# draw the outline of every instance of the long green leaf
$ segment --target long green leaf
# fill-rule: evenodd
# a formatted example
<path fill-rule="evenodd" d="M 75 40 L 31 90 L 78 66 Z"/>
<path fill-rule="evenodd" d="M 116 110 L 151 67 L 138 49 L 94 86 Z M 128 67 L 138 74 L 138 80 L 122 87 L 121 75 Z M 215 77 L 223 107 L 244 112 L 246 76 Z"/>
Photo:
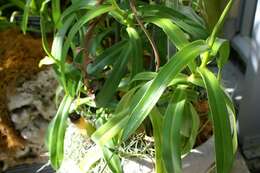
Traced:
<path fill-rule="evenodd" d="M 101 44 L 104 39 L 108 36 L 109 36 L 109 34 L 113 33 L 115 29 L 111 27 L 107 27 L 109 28 L 102 29 L 102 31 L 95 36 L 97 37 L 92 38 L 91 43 L 89 49 L 90 54 L 96 56 L 97 56 L 99 52 L 99 48 L 102 49 L 102 44 Z M 80 41 L 83 42 L 85 41 Z"/>
<path fill-rule="evenodd" d="M 162 14 L 166 16 L 170 17 L 170 16 L 180 20 L 184 21 L 191 24 L 200 26 L 200 28 L 204 28 L 205 26 L 202 25 L 201 21 L 198 21 L 196 18 L 195 21 L 193 16 L 187 15 L 187 13 L 178 9 L 167 7 L 164 5 L 160 5 L 155 4 L 151 5 L 146 5 L 140 6 L 138 7 L 138 11 L 142 12 L 142 15 L 147 16 L 148 14 L 148 16 L 152 14 Z M 143 14 L 146 12 L 148 12 L 149 13 Z M 150 14 L 149 12 L 150 11 Z"/>
<path fill-rule="evenodd" d="M 187 116 L 188 119 L 190 123 L 189 126 L 191 126 L 189 137 L 183 148 L 182 153 L 183 154 L 189 153 L 192 148 L 193 148 L 196 141 L 196 138 L 198 134 L 199 124 L 200 126 L 200 120 L 198 115 L 195 109 L 191 103 L 188 103 L 186 106 L 189 108 L 185 109 Z"/>
<path fill-rule="evenodd" d="M 69 16 L 64 22 L 62 25 L 62 26 L 55 35 L 54 38 L 52 45 L 51 52 L 52 56 L 57 60 L 60 61 L 62 56 L 62 51 L 63 45 L 67 31 L 74 21 L 76 17 L 76 15 L 72 14 L 74 15 Z"/>
<path fill-rule="evenodd" d="M 224 25 L 225 19 L 227 16 L 229 11 L 232 6 L 233 2 L 233 0 L 229 0 L 229 1 L 221 15 L 212 32 L 207 40 L 208 43 L 210 48 L 212 48 L 213 45 L 223 25 Z M 205 67 L 210 59 L 210 54 L 211 53 L 207 52 L 202 56 L 202 62 L 201 67 Z"/>
<path fill-rule="evenodd" d="M 125 126 L 129 117 L 127 115 L 127 111 L 129 110 L 125 110 L 118 113 L 116 115 L 112 115 L 113 117 L 106 122 L 106 123 L 96 130 L 91 137 L 92 140 L 96 143 L 101 146 L 106 145 L 106 143 L 119 133 Z"/>
<path fill-rule="evenodd" d="M 58 169 L 63 159 L 64 147 L 64 140 L 67 123 L 67 117 L 69 112 L 70 106 L 73 100 L 70 96 L 65 96 L 62 101 L 56 114 L 54 118 L 50 124 L 48 128 L 47 140 L 47 144 L 50 155 L 50 160 L 53 167 L 53 168 Z"/>
<path fill-rule="evenodd" d="M 169 104 L 167 108 L 163 122 L 162 141 L 162 150 L 163 160 L 165 164 L 166 169 L 168 173 L 181 173 L 182 166 L 181 163 L 181 137 L 180 133 L 184 111 L 186 100 L 186 94 L 184 90 L 177 88 L 174 93 L 172 99 Z"/>
<path fill-rule="evenodd" d="M 217 62 L 217 65 L 219 69 L 218 76 L 219 81 L 221 78 L 221 73 L 224 66 L 227 62 L 230 54 L 230 45 L 228 40 L 224 39 L 216 38 L 215 42 L 214 43 L 210 52 L 211 55 L 209 56 L 217 56 L 216 58 Z M 217 55 L 218 53 L 218 56 Z"/>
<path fill-rule="evenodd" d="M 178 84 L 183 83 L 187 84 L 190 83 L 203 87 L 203 81 L 201 79 L 197 78 L 194 77 L 194 75 L 188 76 L 182 73 L 179 73 L 168 85 L 168 86 L 172 86 Z M 157 73 L 155 72 L 140 72 L 142 73 L 138 73 L 130 82 L 130 85 L 132 82 L 139 81 L 149 81 L 154 79 L 157 75 Z"/>
<path fill-rule="evenodd" d="M 115 112 L 116 113 L 118 113 L 126 109 L 126 108 L 131 102 L 133 94 L 134 95 L 137 90 L 138 89 L 142 86 L 139 85 L 137 86 L 136 86 L 130 90 L 122 97 L 120 101 L 117 105 Z"/>
<path fill-rule="evenodd" d="M 132 70 L 132 77 L 143 70 L 143 57 L 142 42 L 140 37 L 137 31 L 132 27 L 127 27 L 127 29 L 126 30 L 129 36 L 130 42 L 130 49 L 132 50 L 131 54 L 132 58 L 131 60 Z"/>
<path fill-rule="evenodd" d="M 27 0 L 25 6 L 24 7 L 24 11 L 22 19 L 21 27 L 24 34 L 26 34 L 27 26 L 28 22 L 28 18 L 30 10 L 30 7 L 32 0 Z"/>
<path fill-rule="evenodd" d="M 147 18 L 144 18 L 145 23 L 146 22 L 153 23 L 163 29 L 163 30 L 168 36 L 171 42 L 179 49 L 180 49 L 189 43 L 188 39 L 186 37 L 185 33 L 178 27 L 174 24 L 172 22 L 170 19 L 158 17 L 151 17 Z"/>
<path fill-rule="evenodd" d="M 229 47 L 230 47 L 229 41 L 225 39 L 216 38 L 216 39 L 212 47 L 211 52 L 210 51 L 211 56 L 217 56 L 215 55 L 219 54 L 219 58 L 218 56 L 217 61 L 218 67 L 222 69 L 224 65 L 227 61 L 229 57 L 230 51 Z"/>
<path fill-rule="evenodd" d="M 87 70 L 88 74 L 93 75 L 97 74 L 98 73 L 103 70 L 105 66 L 111 65 L 115 62 L 118 57 L 118 56 L 120 53 L 122 48 L 125 47 L 126 43 L 125 39 L 124 41 L 121 41 L 115 44 L 109 48 L 105 49 L 94 61 L 93 63 L 88 65 Z"/>
<path fill-rule="evenodd" d="M 128 44 L 121 50 L 120 59 L 117 59 L 113 66 L 112 72 L 106 81 L 100 92 L 97 94 L 96 101 L 98 106 L 107 106 L 108 103 L 112 98 L 115 93 L 122 78 L 126 69 L 126 67 L 130 54 L 131 49 L 128 48 Z M 123 50 L 124 50 L 127 49 L 126 52 L 122 51 Z"/>
<path fill-rule="evenodd" d="M 153 129 L 153 135 L 155 142 L 155 157 L 156 163 L 155 165 L 156 173 L 165 173 L 165 168 L 162 155 L 162 137 L 163 121 L 163 117 L 157 107 L 154 107 L 151 112 L 149 116 L 151 120 Z"/>
<path fill-rule="evenodd" d="M 233 141 L 232 139 L 233 145 L 233 153 L 235 154 L 237 150 L 238 145 L 237 132 L 236 117 L 236 112 L 234 106 L 232 102 L 232 100 L 228 94 L 228 93 L 225 92 L 224 89 L 222 89 L 224 97 L 225 97 L 225 101 L 228 108 L 228 110 L 231 115 L 231 123 L 232 131 L 232 135 Z"/>
<path fill-rule="evenodd" d="M 40 11 L 40 25 L 41 29 L 42 43 L 43 48 L 45 52 L 48 56 L 49 58 L 53 59 L 54 62 L 56 62 L 54 57 L 52 56 L 49 46 L 46 34 L 47 17 L 46 12 L 47 14 L 47 5 L 49 1 L 50 0 L 46 0 L 42 3 Z"/>
<path fill-rule="evenodd" d="M 156 77 L 152 82 L 151 86 L 145 91 L 141 99 L 137 102 L 133 102 L 130 106 L 130 118 L 125 129 L 123 133 L 122 139 L 124 140 L 128 138 L 135 131 L 145 118 L 159 99 L 169 83 L 186 67 L 188 63 L 192 61 L 199 55 L 207 50 L 208 48 L 204 41 L 199 40 L 189 44 L 182 49 L 172 57 L 168 63 L 161 69 Z"/>
<path fill-rule="evenodd" d="M 151 81 L 149 81 L 140 88 L 136 93 L 136 88 L 137 90 L 139 86 L 137 86 L 128 92 L 120 101 L 114 115 L 113 114 L 111 119 L 110 119 L 95 132 L 91 137 L 92 140 L 96 143 L 100 145 L 104 145 L 111 139 L 120 133 L 124 128 L 129 118 L 128 114 L 129 110 L 129 109 L 124 108 L 123 106 L 128 105 L 132 102 L 136 102 L 141 99 L 143 92 L 145 92 L 150 85 L 151 85 Z M 133 96 L 135 92 L 135 97 L 133 97 Z M 122 141 L 118 141 L 119 143 Z"/>
<path fill-rule="evenodd" d="M 208 34 L 204 26 L 199 23 L 198 23 L 188 16 L 187 17 L 184 13 L 183 15 L 179 9 L 179 11 L 177 10 L 160 5 L 147 5 L 145 6 L 140 6 L 138 9 L 142 14 L 143 17 L 157 17 L 166 18 L 171 20 L 177 25 L 192 36 L 194 38 L 205 38 L 209 35 Z"/>
<path fill-rule="evenodd" d="M 130 82 L 131 83 L 137 81 L 147 81 L 151 80 L 155 78 L 157 74 L 156 72 L 146 72 L 148 71 L 139 73 L 136 75 L 134 77 Z"/>
<path fill-rule="evenodd" d="M 229 11 L 232 6 L 233 2 L 233 0 L 229 0 L 229 1 L 221 15 L 218 21 L 214 27 L 212 32 L 208 40 L 210 47 L 212 46 L 215 41 L 216 38 L 218 33 L 219 33 L 223 25 L 224 25 L 225 19 L 227 16 Z"/>
<path fill-rule="evenodd" d="M 220 173 L 229 173 L 232 167 L 234 157 L 232 139 L 231 129 L 230 122 L 230 118 L 225 100 L 225 96 L 224 96 L 219 83 L 212 72 L 204 68 L 199 68 L 199 72 L 202 77 L 207 91 L 209 102 L 210 112 L 212 116 L 214 129 L 213 127 L 215 142 L 216 162 L 217 172 Z"/>
<path fill-rule="evenodd" d="M 88 22 L 94 18 L 110 11 L 114 9 L 114 7 L 110 5 L 101 5 L 89 11 L 78 20 L 73 26 L 70 30 L 70 31 L 66 40 L 64 44 L 62 57 L 61 59 L 62 65 L 65 61 L 66 56 L 68 53 L 68 49 L 69 51 L 70 44 L 73 40 L 75 36 L 84 25 Z"/>
<path fill-rule="evenodd" d="M 193 21 L 197 24 L 202 26 L 205 27 L 206 27 L 206 26 L 204 19 L 200 16 L 202 15 L 198 15 L 196 11 L 194 10 L 195 9 L 189 6 L 181 6 L 177 9 L 183 14 Z"/>
<path fill-rule="evenodd" d="M 59 22 L 61 22 L 65 19 L 68 18 L 66 17 L 80 10 L 84 9 L 89 10 L 94 8 L 93 4 L 91 5 L 90 1 L 82 0 L 77 0 L 77 1 L 68 7 L 62 12 Z"/>
<path fill-rule="evenodd" d="M 62 51 L 64 39 L 67 32 L 72 23 L 75 19 L 76 15 L 74 14 L 73 14 L 67 18 L 64 22 L 62 26 L 55 35 L 53 41 L 51 51 L 49 48 L 48 42 L 46 34 L 46 28 L 45 30 L 46 24 L 46 17 L 47 19 L 46 10 L 46 6 L 49 1 L 45 1 L 42 5 L 41 10 L 41 25 L 42 41 L 43 47 L 48 56 L 49 61 L 52 60 L 52 61 L 57 64 L 54 67 L 55 70 L 58 75 L 58 79 L 59 81 L 62 85 L 66 93 L 68 93 L 66 80 L 65 73 L 64 65 L 63 64 L 61 68 L 60 62 L 62 55 Z M 43 61 L 39 62 L 42 63 L 42 62 Z"/>
<path fill-rule="evenodd" d="M 50 1 L 52 2 L 51 6 L 52 4 L 52 17 L 55 24 L 57 24 L 60 18 L 61 14 L 60 4 L 60 0 L 54 0 Z"/>
<path fill-rule="evenodd" d="M 145 19 L 146 21 L 151 22 L 158 26 L 162 28 L 165 33 L 166 33 L 170 40 L 177 48 L 177 49 L 181 49 L 182 48 L 189 43 L 188 39 L 187 39 L 185 34 L 179 27 L 174 24 L 173 24 L 171 20 L 166 18 L 152 17 L 148 17 L 150 18 Z M 191 72 L 195 72 L 195 61 L 194 63 L 193 61 L 189 63 L 188 66 L 190 68 Z"/>
<path fill-rule="evenodd" d="M 106 161 L 107 162 L 110 169 L 113 173 L 122 173 L 123 171 L 121 164 L 121 163 L 120 159 L 118 155 L 115 151 L 112 151 L 110 150 L 115 148 L 115 144 L 114 144 L 113 140 L 110 140 L 105 146 L 101 146 L 104 157 Z"/>

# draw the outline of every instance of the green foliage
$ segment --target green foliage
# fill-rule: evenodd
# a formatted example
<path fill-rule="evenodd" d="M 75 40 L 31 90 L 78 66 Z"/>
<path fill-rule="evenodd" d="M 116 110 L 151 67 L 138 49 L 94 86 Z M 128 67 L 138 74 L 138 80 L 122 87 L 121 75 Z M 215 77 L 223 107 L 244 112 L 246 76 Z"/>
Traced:
<path fill-rule="evenodd" d="M 64 147 L 63 142 L 64 140 L 67 123 L 67 119 L 69 111 L 73 98 L 72 98 L 69 96 L 65 96 L 62 101 L 56 114 L 54 118 L 50 124 L 48 128 L 48 135 L 46 138 L 46 142 L 50 155 L 50 160 L 52 164 L 52 165 L 56 170 L 60 166 L 63 159 L 63 149 Z"/>
<path fill-rule="evenodd" d="M 210 116 L 212 116 L 214 127 L 215 143 L 216 161 L 217 171 L 220 172 L 227 173 L 231 171 L 233 159 L 233 152 L 232 137 L 230 124 L 231 124 L 227 107 L 226 103 L 221 101 L 221 100 L 225 100 L 224 97 L 223 93 L 218 82 L 213 73 L 207 70 L 208 69 L 201 68 L 199 71 L 203 79 L 207 92 L 209 101 L 210 111 Z"/>
<path fill-rule="evenodd" d="M 31 0 L 27 0 L 25 5 L 24 8 L 24 12 L 21 24 L 21 28 L 24 34 L 26 33 L 28 20 L 29 13 L 30 7 L 33 1 Z"/>
<path fill-rule="evenodd" d="M 207 93 L 207 97 L 210 109 L 209 119 L 212 121 L 214 132 L 216 156 L 216 165 L 218 173 L 228 173 L 232 166 L 233 159 L 237 144 L 236 139 L 235 112 L 231 101 L 220 84 L 221 71 L 229 56 L 229 46 L 228 41 L 217 37 L 228 11 L 232 5 L 232 0 L 228 4 L 213 30 L 211 34 L 209 34 L 202 18 L 190 7 L 177 1 L 173 4 L 150 4 L 144 1 L 138 1 L 136 7 L 137 13 L 125 2 L 118 3 L 112 0 L 98 4 L 94 1 L 73 0 L 62 9 L 60 1 L 51 1 L 46 0 L 42 4 L 40 12 L 41 16 L 41 28 L 43 47 L 47 55 L 39 65 L 45 65 L 53 64 L 58 80 L 63 88 L 65 95 L 56 115 L 49 127 L 47 141 L 51 162 L 54 168 L 58 169 L 62 161 L 63 155 L 63 143 L 67 120 L 67 116 L 70 111 L 77 111 L 82 107 L 93 108 L 97 110 L 105 110 L 109 115 L 102 119 L 101 124 L 91 136 L 92 141 L 97 144 L 103 156 L 112 172 L 123 172 L 120 161 L 121 156 L 118 150 L 121 144 L 130 138 L 148 117 L 151 121 L 155 146 L 156 173 L 180 173 L 182 169 L 181 157 L 193 148 L 199 127 L 200 121 L 194 105 L 198 100 L 198 87 L 203 88 Z M 169 54 L 160 40 L 153 40 L 158 48 L 161 61 L 159 70 L 155 72 L 154 56 L 156 49 L 151 50 L 150 39 L 144 32 L 153 33 L 153 31 L 170 40 L 170 44 L 176 48 L 176 52 Z M 50 19 L 49 13 L 51 9 L 54 36 L 52 47 L 49 47 L 46 34 L 46 26 Z M 212 60 L 216 59 L 219 70 L 218 78 L 206 67 Z M 193 0 L 191 4 L 196 11 L 199 5 Z M 73 107 L 69 108 L 74 99 L 78 105 Z M 96 113 L 97 123 L 101 119 Z"/>
<path fill-rule="evenodd" d="M 5 2 L 1 2 L 0 5 L 0 20 L 2 20 L 1 17 L 2 15 L 5 20 L 6 18 L 5 25 L 14 26 L 18 24 L 23 33 L 26 34 L 26 31 L 30 31 L 39 32 L 39 28 L 36 27 L 38 26 L 34 26 L 28 27 L 28 24 L 30 16 L 34 17 L 38 17 L 40 14 L 40 9 L 43 2 L 43 0 L 6 0 Z M 36 25 L 36 22 L 34 18 L 33 25 Z M 17 19 L 14 18 L 17 17 Z M 21 18 L 21 19 L 18 18 L 22 17 Z"/>
<path fill-rule="evenodd" d="M 184 110 L 187 98 L 185 91 L 179 87 L 175 91 L 169 104 L 167 108 L 163 122 L 162 141 L 162 150 L 163 158 L 167 172 L 181 172 L 182 167 L 181 164 L 181 136 L 180 131 L 183 120 L 182 121 L 183 118 Z"/>

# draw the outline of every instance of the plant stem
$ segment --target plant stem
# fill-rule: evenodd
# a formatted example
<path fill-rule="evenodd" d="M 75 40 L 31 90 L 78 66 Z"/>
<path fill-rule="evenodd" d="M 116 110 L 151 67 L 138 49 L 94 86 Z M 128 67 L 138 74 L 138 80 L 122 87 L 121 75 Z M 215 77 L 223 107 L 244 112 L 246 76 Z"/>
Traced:
<path fill-rule="evenodd" d="M 91 62 L 90 55 L 89 51 L 88 51 L 92 38 L 94 30 L 95 29 L 97 25 L 104 16 L 104 14 L 94 19 L 93 20 L 88 26 L 88 29 L 85 35 L 85 39 L 84 48 L 85 46 L 84 52 L 83 65 L 82 69 L 83 77 L 83 82 L 85 86 L 86 86 L 88 90 L 89 88 L 88 75 L 86 69 L 87 65 Z M 104 1 L 105 0 L 97 0 L 97 6 L 101 5 Z"/>
<path fill-rule="evenodd" d="M 145 28 L 142 21 L 139 19 L 135 5 L 135 1 L 134 0 L 130 0 L 130 6 L 132 10 L 137 22 L 140 26 L 143 31 L 148 39 L 153 50 L 155 59 L 156 67 L 156 71 L 158 71 L 160 66 L 160 59 L 158 51 L 155 43 L 153 39 Z"/>
<path fill-rule="evenodd" d="M 117 11 L 120 15 L 124 16 L 124 11 L 120 8 L 115 0 L 111 0 L 111 4 L 115 7 Z"/>
<path fill-rule="evenodd" d="M 199 134 L 202 132 L 209 122 L 209 120 L 207 120 L 202 126 L 199 130 L 198 133 Z"/>
<path fill-rule="evenodd" d="M 213 30 L 208 40 L 208 42 L 210 49 L 211 49 L 214 43 L 218 33 L 219 33 L 224 23 L 225 19 L 228 14 L 229 11 L 232 6 L 233 2 L 233 0 L 229 0 L 228 4 L 227 5 L 221 15 L 217 23 L 213 29 Z M 202 62 L 201 67 L 205 67 L 207 64 L 210 58 L 210 54 L 208 50 L 203 56 L 203 58 Z"/>

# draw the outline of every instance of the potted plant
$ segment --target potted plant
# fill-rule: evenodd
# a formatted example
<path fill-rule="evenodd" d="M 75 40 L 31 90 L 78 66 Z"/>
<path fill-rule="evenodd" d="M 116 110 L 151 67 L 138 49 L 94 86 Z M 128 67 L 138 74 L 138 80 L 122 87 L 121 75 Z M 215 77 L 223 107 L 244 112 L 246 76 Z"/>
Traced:
<path fill-rule="evenodd" d="M 41 5 L 43 2 L 43 0 L 38 1 L 32 0 L 19 0 L 15 1 L 13 0 L 9 0 L 0 4 L 0 12 L 1 16 L 3 12 L 4 15 L 1 21 L 3 26 L 0 27 L 15 25 L 13 24 L 19 25 L 19 26 L 23 33 L 24 35 L 28 31 L 36 33 L 40 33 L 40 11 Z M 56 16 L 56 13 L 58 13 L 57 9 L 61 7 L 60 6 L 59 4 L 53 2 L 52 5 L 53 7 L 57 8 L 56 11 L 49 16 L 48 30 L 50 33 L 50 29 L 54 27 L 51 26 L 58 20 Z M 9 21 L 6 19 L 10 17 Z"/>
<path fill-rule="evenodd" d="M 73 0 L 61 14 L 58 7 L 52 6 L 51 11 L 56 14 L 55 33 L 51 49 L 49 47 L 45 31 L 48 20 L 49 0 L 42 2 L 41 11 L 41 27 L 43 46 L 47 55 L 39 65 L 52 64 L 57 74 L 57 78 L 64 91 L 64 95 L 56 115 L 49 126 L 46 142 L 49 151 L 51 164 L 55 169 L 59 168 L 63 160 L 64 146 L 64 138 L 69 114 L 95 114 L 93 124 L 87 122 L 86 129 L 91 140 L 97 144 L 100 156 L 104 158 L 112 172 L 123 172 L 120 161 L 121 155 L 119 148 L 125 141 L 129 140 L 139 127 L 146 122 L 151 123 L 150 129 L 155 142 L 155 150 L 156 172 L 174 172 L 178 173 L 182 171 L 181 158 L 193 148 L 199 127 L 199 119 L 198 114 L 194 106 L 200 97 L 201 92 L 205 91 L 209 106 L 209 119 L 213 125 L 216 159 L 216 168 L 218 173 L 230 173 L 237 146 L 236 138 L 235 113 L 232 102 L 221 85 L 221 71 L 229 56 L 229 46 L 228 41 L 217 37 L 226 16 L 232 4 L 232 0 L 229 1 L 214 28 L 209 35 L 201 17 L 188 6 L 179 6 L 177 2 L 171 8 L 162 3 L 158 4 L 144 1 L 134 2 L 134 0 L 118 2 L 114 0 L 106 1 L 95 1 Z M 217 77 L 207 66 L 212 61 L 216 62 L 219 71 Z M 167 38 L 172 48 L 176 48 L 174 54 L 167 50 Z M 93 159 L 89 158 L 89 162 L 94 163 Z"/>

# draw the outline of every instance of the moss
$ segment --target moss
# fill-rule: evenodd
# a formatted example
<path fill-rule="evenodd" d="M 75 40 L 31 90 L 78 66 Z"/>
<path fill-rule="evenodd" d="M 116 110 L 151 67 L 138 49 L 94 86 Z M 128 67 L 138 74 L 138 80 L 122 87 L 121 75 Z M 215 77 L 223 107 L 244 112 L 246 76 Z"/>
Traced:
<path fill-rule="evenodd" d="M 14 28 L 0 32 L 0 48 L 1 46 L 0 55 L 0 139 L 0 151 L 11 152 L 24 147 L 25 141 L 16 131 L 10 119 L 7 104 L 6 92 L 13 92 L 15 88 L 18 84 L 20 79 L 28 79 L 39 71 L 38 64 L 40 60 L 44 55 L 44 52 L 41 47 L 41 38 L 33 38 L 32 36 L 26 35 L 21 34 L 19 30 Z"/>

